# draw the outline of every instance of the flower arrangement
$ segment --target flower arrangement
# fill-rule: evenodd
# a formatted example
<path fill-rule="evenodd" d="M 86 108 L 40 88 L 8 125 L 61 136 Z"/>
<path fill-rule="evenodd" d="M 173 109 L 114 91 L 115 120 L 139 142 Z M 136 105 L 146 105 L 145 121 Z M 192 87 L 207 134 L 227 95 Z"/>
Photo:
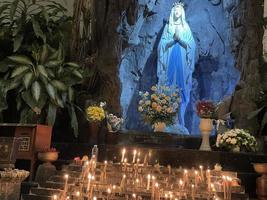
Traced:
<path fill-rule="evenodd" d="M 233 129 L 228 131 L 223 134 L 218 134 L 216 143 L 216 147 L 232 151 L 236 152 L 243 151 L 252 152 L 256 152 L 258 147 L 257 148 L 257 143 L 255 137 L 249 134 L 249 132 L 245 130 L 241 129 Z"/>
<path fill-rule="evenodd" d="M 112 114 L 109 114 L 106 116 L 108 128 L 110 132 L 115 132 L 119 131 L 124 121 L 123 118 L 120 118 Z"/>
<path fill-rule="evenodd" d="M 86 110 L 87 119 L 90 121 L 96 122 L 97 121 L 101 121 L 105 119 L 105 114 L 104 107 L 106 104 L 102 102 L 101 102 L 99 106 L 93 105 L 95 106 L 89 106 Z"/>
<path fill-rule="evenodd" d="M 153 125 L 156 123 L 163 122 L 167 124 L 167 125 L 171 125 L 174 123 L 174 119 L 179 110 L 179 106 L 181 101 L 180 93 L 179 89 L 171 90 L 171 88 L 166 86 L 162 86 L 156 85 L 157 86 L 152 86 L 151 90 L 152 92 L 151 93 L 147 92 L 143 93 L 144 92 L 138 92 L 141 97 L 141 98 L 139 102 L 138 110 L 144 118 L 146 122 L 151 124 Z"/>
<path fill-rule="evenodd" d="M 208 118 L 212 119 L 215 118 L 216 111 L 216 107 L 214 103 L 212 101 L 208 101 L 204 100 L 202 101 L 198 101 L 196 105 L 197 113 L 200 118 Z"/>

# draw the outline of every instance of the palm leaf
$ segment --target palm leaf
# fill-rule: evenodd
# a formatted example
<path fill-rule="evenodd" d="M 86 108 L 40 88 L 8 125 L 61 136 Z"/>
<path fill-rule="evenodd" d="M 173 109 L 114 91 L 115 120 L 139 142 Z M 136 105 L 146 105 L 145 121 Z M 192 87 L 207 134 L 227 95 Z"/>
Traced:
<path fill-rule="evenodd" d="M 19 64 L 28 65 L 33 65 L 32 61 L 27 57 L 25 56 L 20 55 L 16 55 L 14 56 L 10 56 L 7 58 L 14 62 Z"/>
<path fill-rule="evenodd" d="M 48 125 L 53 126 L 55 122 L 56 118 L 57 106 L 51 103 L 49 103 L 47 117 L 47 121 Z"/>
<path fill-rule="evenodd" d="M 21 66 L 16 68 L 12 71 L 11 78 L 17 77 L 16 76 L 20 75 L 30 69 L 29 68 L 28 66 Z"/>
<path fill-rule="evenodd" d="M 36 101 L 37 102 L 38 102 L 40 97 L 41 91 L 41 87 L 38 81 L 35 81 L 32 85 L 31 92 L 32 90 L 32 94 L 34 98 Z"/>

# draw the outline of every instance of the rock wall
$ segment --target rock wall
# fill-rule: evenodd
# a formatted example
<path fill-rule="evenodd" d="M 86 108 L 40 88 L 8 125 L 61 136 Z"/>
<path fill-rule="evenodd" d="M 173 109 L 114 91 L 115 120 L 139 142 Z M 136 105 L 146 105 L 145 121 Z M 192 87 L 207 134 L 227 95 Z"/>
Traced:
<path fill-rule="evenodd" d="M 246 120 L 247 114 L 256 108 L 255 102 L 260 87 L 258 78 L 259 74 L 259 59 L 262 53 L 262 38 L 263 30 L 259 22 L 263 15 L 262 0 L 193 0 L 185 0 L 187 18 L 198 46 L 198 56 L 194 78 L 194 88 L 191 95 L 192 100 L 187 111 L 187 126 L 194 135 L 198 133 L 198 119 L 195 115 L 194 104 L 196 100 L 205 98 L 219 101 L 232 94 L 233 98 L 228 98 L 224 108 L 225 112 L 232 111 L 236 119 L 237 126 L 257 130 L 257 122 Z M 156 72 L 157 46 L 162 31 L 167 21 L 174 0 L 96 0 L 96 34 L 95 38 L 98 50 L 97 65 L 101 72 L 101 77 L 98 83 L 99 87 L 98 93 L 111 105 L 110 110 L 114 112 L 121 112 L 126 119 L 126 129 L 146 129 L 138 113 L 136 107 L 138 99 L 137 94 L 138 90 L 147 90 L 157 82 Z M 238 89 L 234 92 L 237 83 Z"/>
<path fill-rule="evenodd" d="M 196 101 L 200 99 L 210 99 L 216 101 L 221 101 L 224 97 L 232 94 L 240 77 L 238 69 L 234 67 L 237 60 L 233 51 L 233 43 L 239 45 L 241 41 L 240 38 L 234 38 L 233 23 L 233 15 L 238 13 L 242 16 L 243 10 L 239 8 L 241 2 L 233 0 L 229 1 L 190 0 L 186 0 L 185 4 L 187 20 L 190 26 L 197 44 L 198 51 L 197 54 L 197 61 L 194 74 L 193 86 L 190 105 L 188 106 L 186 118 L 186 126 L 192 134 L 198 134 L 198 126 L 199 120 L 194 111 Z M 120 68 L 120 77 L 122 85 L 121 104 L 126 122 L 126 129 L 144 129 L 145 127 L 137 112 L 136 107 L 138 100 L 138 90 L 148 90 L 151 86 L 157 82 L 156 72 L 157 50 L 158 42 L 161 36 L 161 32 L 168 20 L 170 11 L 175 0 L 161 1 L 139 1 L 138 8 L 139 18 L 137 18 L 135 25 L 130 26 L 125 19 L 119 28 L 121 34 L 124 40 L 128 42 L 129 46 L 123 53 Z"/>

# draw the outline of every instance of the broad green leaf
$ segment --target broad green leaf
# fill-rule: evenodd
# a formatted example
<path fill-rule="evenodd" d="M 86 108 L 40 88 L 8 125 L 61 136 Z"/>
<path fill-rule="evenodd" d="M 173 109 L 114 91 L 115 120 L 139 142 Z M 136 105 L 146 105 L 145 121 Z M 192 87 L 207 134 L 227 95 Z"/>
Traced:
<path fill-rule="evenodd" d="M 30 91 L 26 91 L 21 93 L 22 98 L 27 105 L 32 109 L 34 109 L 37 105 L 37 104 L 33 97 L 32 96 Z"/>
<path fill-rule="evenodd" d="M 22 74 L 22 73 L 27 71 L 28 69 L 29 71 L 29 67 L 27 66 L 21 66 L 16 68 L 12 71 L 11 78 L 13 78 L 17 76 Z"/>
<path fill-rule="evenodd" d="M 49 69 L 51 68 L 46 68 L 47 74 L 48 72 L 49 77 L 54 78 L 55 78 L 55 74 L 54 74 L 53 70 Z"/>
<path fill-rule="evenodd" d="M 72 62 L 68 62 L 64 64 L 70 66 L 74 68 L 79 68 L 81 66 L 79 64 Z"/>
<path fill-rule="evenodd" d="M 23 39 L 23 34 L 18 34 L 14 39 L 14 43 L 13 52 L 17 52 L 21 46 Z"/>
<path fill-rule="evenodd" d="M 42 30 L 41 29 L 39 22 L 37 20 L 36 21 L 34 17 L 31 18 L 34 31 L 35 35 L 40 38 L 42 38 L 43 42 L 46 43 L 46 37 Z"/>
<path fill-rule="evenodd" d="M 21 96 L 19 95 L 18 94 L 16 98 L 17 108 L 18 112 L 21 108 L 22 102 Z"/>
<path fill-rule="evenodd" d="M 51 83 L 54 87 L 58 89 L 58 90 L 65 91 L 67 90 L 67 86 L 62 82 L 57 80 L 53 80 Z"/>
<path fill-rule="evenodd" d="M 54 87 L 50 84 L 49 83 L 46 85 L 46 89 L 49 96 L 54 100 L 55 100 L 56 96 L 56 91 Z"/>
<path fill-rule="evenodd" d="M 12 68 L 16 65 L 11 64 L 10 60 L 6 59 L 5 59 L 1 61 L 0 62 L 0 72 L 6 72 L 10 69 L 8 68 Z"/>
<path fill-rule="evenodd" d="M 45 77 L 47 78 L 48 76 L 48 74 L 44 66 L 43 65 L 39 65 L 38 64 L 37 69 L 39 72 L 41 74 Z"/>
<path fill-rule="evenodd" d="M 69 112 L 71 120 L 71 126 L 74 132 L 75 137 L 78 137 L 78 122 L 77 117 L 75 111 L 75 109 L 73 105 L 72 104 L 69 108 Z"/>
<path fill-rule="evenodd" d="M 73 73 L 74 75 L 82 79 L 83 79 L 83 77 L 81 73 L 77 70 L 74 70 Z"/>
<path fill-rule="evenodd" d="M 55 122 L 56 118 L 57 106 L 51 103 L 49 103 L 47 117 L 47 121 L 48 125 L 53 126 Z"/>
<path fill-rule="evenodd" d="M 265 112 L 265 113 L 262 120 L 261 125 L 261 132 L 262 132 L 264 128 L 267 124 L 267 112 Z"/>
<path fill-rule="evenodd" d="M 74 100 L 74 91 L 71 86 L 70 88 L 69 86 L 68 91 L 68 98 L 69 102 L 73 102 Z"/>
<path fill-rule="evenodd" d="M 41 87 L 38 81 L 35 81 L 32 85 L 31 89 L 32 93 L 33 96 L 36 101 L 38 102 L 40 97 L 41 91 Z"/>
<path fill-rule="evenodd" d="M 15 14 L 19 1 L 20 0 L 14 0 L 11 5 L 10 10 L 10 19 L 13 20 Z"/>
<path fill-rule="evenodd" d="M 25 74 L 23 78 L 23 82 L 26 89 L 28 89 L 31 83 L 33 76 L 32 72 L 29 72 Z"/>
<path fill-rule="evenodd" d="M 47 45 L 43 45 L 42 48 L 41 55 L 40 56 L 40 60 L 41 64 L 45 64 L 43 63 L 47 60 L 48 54 L 48 49 Z"/>
<path fill-rule="evenodd" d="M 56 97 L 56 102 L 59 107 L 64 108 L 64 103 L 61 98 L 60 99 L 57 95 Z"/>
<path fill-rule="evenodd" d="M 56 60 L 54 61 L 50 61 L 45 64 L 45 66 L 50 67 L 57 67 L 62 64 L 62 61 L 60 60 Z"/>
<path fill-rule="evenodd" d="M 47 85 L 48 83 L 48 79 L 47 78 L 43 76 L 39 76 L 39 77 L 41 80 L 43 84 L 43 85 Z"/>
<path fill-rule="evenodd" d="M 32 61 L 28 58 L 28 57 L 20 55 L 16 55 L 14 56 L 9 56 L 8 58 L 12 61 L 19 64 L 29 65 L 33 65 Z"/>

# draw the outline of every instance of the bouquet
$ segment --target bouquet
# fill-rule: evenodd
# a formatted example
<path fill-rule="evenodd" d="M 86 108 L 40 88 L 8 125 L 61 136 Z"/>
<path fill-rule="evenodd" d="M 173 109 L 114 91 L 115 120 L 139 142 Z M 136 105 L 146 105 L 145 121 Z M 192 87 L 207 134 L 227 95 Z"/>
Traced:
<path fill-rule="evenodd" d="M 164 86 L 160 86 L 156 85 L 151 88 L 151 93 L 147 92 L 143 93 L 144 92 L 139 92 L 139 94 L 141 98 L 139 102 L 138 110 L 144 118 L 144 120 L 148 123 L 152 124 L 152 125 L 159 122 L 163 122 L 167 124 L 167 125 L 171 125 L 174 124 L 174 120 L 179 110 L 179 108 L 181 100 L 180 93 L 179 89 L 174 89 L 174 92 L 170 87 Z"/>
<path fill-rule="evenodd" d="M 87 119 L 92 122 L 94 122 L 101 121 L 105 119 L 105 114 L 104 107 L 106 104 L 101 102 L 99 106 L 89 106 L 86 110 Z"/>
<path fill-rule="evenodd" d="M 249 132 L 245 130 L 241 129 L 233 129 L 228 131 L 223 134 L 218 134 L 216 143 L 216 147 L 236 152 L 243 151 L 252 152 L 256 152 L 258 147 L 257 148 L 257 143 L 255 137 L 249 134 Z"/>
<path fill-rule="evenodd" d="M 212 119 L 215 118 L 216 111 L 216 107 L 212 101 L 208 101 L 202 100 L 204 101 L 198 101 L 196 105 L 197 113 L 200 118 L 208 118 Z"/>
<path fill-rule="evenodd" d="M 119 131 L 124 121 L 123 118 L 120 118 L 112 114 L 108 114 L 106 118 L 107 118 L 108 128 L 110 132 L 115 132 Z"/>

